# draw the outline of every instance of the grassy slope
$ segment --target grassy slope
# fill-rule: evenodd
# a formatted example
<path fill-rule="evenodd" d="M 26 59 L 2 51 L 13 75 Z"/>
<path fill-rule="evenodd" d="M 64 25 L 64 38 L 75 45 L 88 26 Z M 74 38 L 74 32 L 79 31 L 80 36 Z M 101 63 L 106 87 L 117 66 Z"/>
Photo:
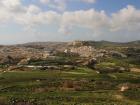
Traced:
<path fill-rule="evenodd" d="M 131 73 L 119 74 L 121 73 L 107 74 L 97 74 L 96 72 L 86 68 L 80 68 L 80 69 L 73 71 L 65 72 L 64 70 L 63 72 L 57 71 L 49 71 L 43 72 L 39 71 L 23 72 L 10 72 L 0 73 L 0 102 L 4 105 L 12 105 L 12 103 L 16 103 L 20 101 L 21 102 L 29 102 L 34 104 L 32 105 L 86 105 L 115 105 L 113 104 L 120 105 L 139 105 L 140 103 L 137 99 L 130 100 L 117 90 L 116 86 L 120 83 L 123 83 L 127 81 L 127 82 L 136 83 L 140 81 L 140 76 L 139 74 Z M 81 89 L 73 90 L 66 90 L 68 89 L 61 90 L 60 88 L 66 80 L 69 81 L 77 81 L 86 80 L 86 84 L 80 83 Z M 103 83 L 100 81 L 104 81 Z"/>

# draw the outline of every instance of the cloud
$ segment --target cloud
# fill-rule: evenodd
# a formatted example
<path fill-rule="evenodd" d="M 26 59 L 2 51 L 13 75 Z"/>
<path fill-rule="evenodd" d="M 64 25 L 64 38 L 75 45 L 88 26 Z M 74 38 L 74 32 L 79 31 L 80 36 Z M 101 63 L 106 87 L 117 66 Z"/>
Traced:
<path fill-rule="evenodd" d="M 48 6 L 49 8 L 58 10 L 59 11 L 64 12 L 62 11 L 66 10 L 67 6 L 69 2 L 75 2 L 75 0 L 40 0 L 41 3 Z M 94 3 L 97 1 L 95 0 L 79 0 L 80 2 L 89 3 Z"/>
<path fill-rule="evenodd" d="M 119 12 L 115 13 L 112 14 L 112 30 L 115 31 L 124 30 L 131 31 L 138 30 L 136 29 L 140 30 L 140 10 L 138 10 L 134 7 L 130 5 L 127 6 L 127 7 L 120 10 Z"/>
<path fill-rule="evenodd" d="M 35 5 L 29 5 L 28 9 L 27 7 L 27 12 L 34 14 L 37 14 L 41 12 L 41 9 Z"/>
<path fill-rule="evenodd" d="M 59 12 L 48 10 L 50 11 L 45 11 L 36 5 L 31 4 L 27 6 L 23 5 L 21 1 L 22 0 L 15 0 L 12 2 L 13 0 L 1 0 L 0 3 L 0 25 L 3 25 L 3 22 L 7 23 L 12 22 L 16 24 L 20 25 L 25 29 L 31 30 L 42 25 L 51 25 L 53 24 L 58 26 L 58 31 L 59 33 L 68 34 L 72 34 L 73 31 L 78 28 L 89 30 L 90 30 L 91 35 L 98 36 L 102 35 L 102 37 L 108 35 L 108 37 L 113 37 L 113 35 L 117 35 L 117 34 L 121 35 L 125 34 L 128 37 L 133 37 L 131 36 L 135 34 L 135 36 L 140 36 L 140 10 L 135 8 L 134 6 L 129 5 L 126 7 L 111 15 L 112 16 L 107 15 L 105 11 L 96 11 L 95 9 L 83 10 L 79 10 L 68 12 L 70 11 Z M 52 1 L 47 0 L 42 0 L 42 2 L 46 2 L 47 3 L 52 2 Z M 56 0 L 54 2 L 58 3 L 60 1 Z"/>
<path fill-rule="evenodd" d="M 40 0 L 40 2 L 46 4 L 50 3 L 50 0 Z"/>
<path fill-rule="evenodd" d="M 20 6 L 21 4 L 20 0 L 1 0 L 0 3 L 2 5 L 10 9 L 15 8 Z"/>
<path fill-rule="evenodd" d="M 71 29 L 68 27 L 73 27 L 75 26 L 82 27 L 93 30 L 94 31 L 98 31 L 96 30 L 101 31 L 103 29 L 107 28 L 109 24 L 108 23 L 109 19 L 105 13 L 106 12 L 102 11 L 98 12 L 93 9 L 89 9 L 91 10 L 84 10 L 72 12 L 65 12 L 62 16 L 61 27 L 61 31 L 63 27 L 64 29 L 62 30 L 66 30 L 64 32 L 68 29 L 69 30 Z"/>
<path fill-rule="evenodd" d="M 19 12 L 24 11 L 25 7 L 24 9 L 22 6 L 21 0 L 1 0 L 0 3 L 1 8 L 8 10 L 6 11 L 15 12 Z"/>
<path fill-rule="evenodd" d="M 87 3 L 95 3 L 97 1 L 95 0 L 80 0 Z"/>
<path fill-rule="evenodd" d="M 67 5 L 67 1 L 65 0 L 40 0 L 41 3 L 48 6 L 49 8 L 59 10 L 60 11 L 64 11 L 66 9 Z"/>
<path fill-rule="evenodd" d="M 22 5 L 21 0 L 15 0 L 12 2 L 13 0 L 1 0 L 0 3 L 0 21 L 6 21 L 11 20 L 18 24 L 20 24 L 26 27 L 28 26 L 30 27 L 38 25 L 45 24 L 58 23 L 60 27 L 59 31 L 62 32 L 70 33 L 73 27 L 81 27 L 85 28 L 90 29 L 93 31 L 105 31 L 103 30 L 112 31 L 126 30 L 130 31 L 133 30 L 134 32 L 137 28 L 139 31 L 140 23 L 140 10 L 139 10 L 134 7 L 130 5 L 129 5 L 125 8 L 122 9 L 116 13 L 113 13 L 112 16 L 108 16 L 105 12 L 106 11 L 97 11 L 93 9 L 85 10 L 81 10 L 68 12 L 66 11 L 62 13 L 60 13 L 53 11 L 43 11 L 42 9 L 35 5 L 31 4 L 28 6 L 26 6 Z M 42 0 L 42 2 L 49 2 L 51 1 L 46 0 Z M 58 2 L 59 1 L 55 0 L 54 2 Z M 20 8 L 20 12 L 19 10 Z"/>
<path fill-rule="evenodd" d="M 112 34 L 116 32 L 124 31 L 128 33 L 128 32 L 139 33 L 140 27 L 140 10 L 136 9 L 134 6 L 128 5 L 127 7 L 120 10 L 116 13 L 114 13 L 110 16 L 109 16 L 103 11 L 97 11 L 93 9 L 87 10 L 83 10 L 71 12 L 65 12 L 61 15 L 61 19 L 60 30 L 62 30 L 61 32 L 71 33 L 70 32 L 71 29 L 72 31 L 72 27 L 77 27 L 75 26 L 82 27 L 83 27 L 91 30 L 96 33 L 103 33 L 107 32 Z"/>
<path fill-rule="evenodd" d="M 59 18 L 59 14 L 57 12 L 53 11 L 42 11 L 38 6 L 31 4 L 28 6 L 24 6 L 21 2 L 21 0 L 14 0 L 16 2 L 12 3 L 14 2 L 12 2 L 13 0 L 3 0 L 1 1 L 0 2 L 0 25 L 2 25 L 2 22 L 9 23 L 9 22 L 13 22 L 17 24 L 22 25 L 24 28 L 29 29 L 34 28 L 36 26 L 43 24 L 47 24 L 52 23 L 58 20 Z"/>
<path fill-rule="evenodd" d="M 22 12 L 20 11 L 21 9 L 21 4 L 20 0 L 1 0 L 0 3 L 0 22 L 6 22 L 12 18 L 12 15 L 16 13 L 17 12 Z"/>

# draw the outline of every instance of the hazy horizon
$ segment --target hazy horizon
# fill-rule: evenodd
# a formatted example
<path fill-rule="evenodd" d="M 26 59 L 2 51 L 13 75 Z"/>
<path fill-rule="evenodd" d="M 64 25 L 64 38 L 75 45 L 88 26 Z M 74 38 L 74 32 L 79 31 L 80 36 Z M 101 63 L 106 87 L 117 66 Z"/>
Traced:
<path fill-rule="evenodd" d="M 121 44 L 126 43 L 135 42 L 140 41 L 140 40 L 124 41 L 126 42 L 122 41 L 123 42 L 119 41 L 115 41 L 101 40 L 71 40 L 69 41 L 38 41 L 24 42 L 14 43 L 0 44 L 0 45 L 5 46 L 18 45 L 26 44 L 35 43 L 64 43 L 76 41 L 91 41 L 100 42 L 104 41 L 114 43 L 123 43 Z"/>

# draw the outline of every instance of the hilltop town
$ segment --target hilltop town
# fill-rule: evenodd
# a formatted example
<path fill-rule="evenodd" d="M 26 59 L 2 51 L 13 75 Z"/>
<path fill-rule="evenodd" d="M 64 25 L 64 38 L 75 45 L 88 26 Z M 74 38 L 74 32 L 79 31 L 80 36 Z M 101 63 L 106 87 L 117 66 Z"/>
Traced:
<path fill-rule="evenodd" d="M 99 65 L 103 62 L 105 62 L 102 60 L 116 59 L 114 60 L 123 61 L 127 64 L 128 63 L 135 59 L 133 66 L 136 66 L 139 61 L 140 53 L 139 55 L 140 50 L 140 46 L 139 48 L 140 43 L 136 42 L 131 42 L 132 47 L 130 46 L 129 48 L 129 43 L 118 43 L 104 42 L 80 41 L 74 41 L 72 42 L 50 42 L 42 43 L 44 42 L 30 43 L 17 45 L 5 46 L 1 46 L 0 49 L 0 58 L 1 70 L 7 71 L 7 70 L 11 71 L 12 70 L 18 70 L 23 69 L 27 67 L 31 67 L 35 68 L 39 67 L 43 69 L 44 68 L 50 67 L 60 69 L 62 69 L 57 66 L 61 65 L 61 67 L 66 66 L 70 67 L 75 66 L 89 66 L 94 69 L 94 66 Z M 115 67 L 119 67 L 124 70 L 125 70 L 124 66 L 127 66 L 127 69 L 129 69 L 128 65 L 119 65 Z M 128 59 L 126 63 L 125 60 Z M 57 63 L 56 59 L 57 60 L 59 61 Z M 50 64 L 49 60 L 51 60 Z M 52 63 L 56 62 L 56 64 Z M 60 59 L 61 61 L 58 60 Z"/>

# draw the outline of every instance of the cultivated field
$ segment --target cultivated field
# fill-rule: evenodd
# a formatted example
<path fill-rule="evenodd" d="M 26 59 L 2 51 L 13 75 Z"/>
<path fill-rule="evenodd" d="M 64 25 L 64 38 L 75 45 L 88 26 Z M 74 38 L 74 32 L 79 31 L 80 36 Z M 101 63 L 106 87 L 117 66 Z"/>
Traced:
<path fill-rule="evenodd" d="M 120 91 L 121 87 L 120 83 L 121 84 L 126 83 L 126 80 L 130 85 L 134 84 L 138 85 L 140 80 L 140 73 L 130 73 L 132 72 L 124 73 L 99 74 L 95 71 L 90 69 L 84 68 L 77 68 L 77 70 L 61 71 L 57 70 L 49 71 L 21 71 L 15 72 L 17 71 L 9 72 L 1 72 L 0 75 L 0 105 L 140 105 L 140 90 L 137 88 L 130 89 L 126 91 L 122 92 Z"/>

